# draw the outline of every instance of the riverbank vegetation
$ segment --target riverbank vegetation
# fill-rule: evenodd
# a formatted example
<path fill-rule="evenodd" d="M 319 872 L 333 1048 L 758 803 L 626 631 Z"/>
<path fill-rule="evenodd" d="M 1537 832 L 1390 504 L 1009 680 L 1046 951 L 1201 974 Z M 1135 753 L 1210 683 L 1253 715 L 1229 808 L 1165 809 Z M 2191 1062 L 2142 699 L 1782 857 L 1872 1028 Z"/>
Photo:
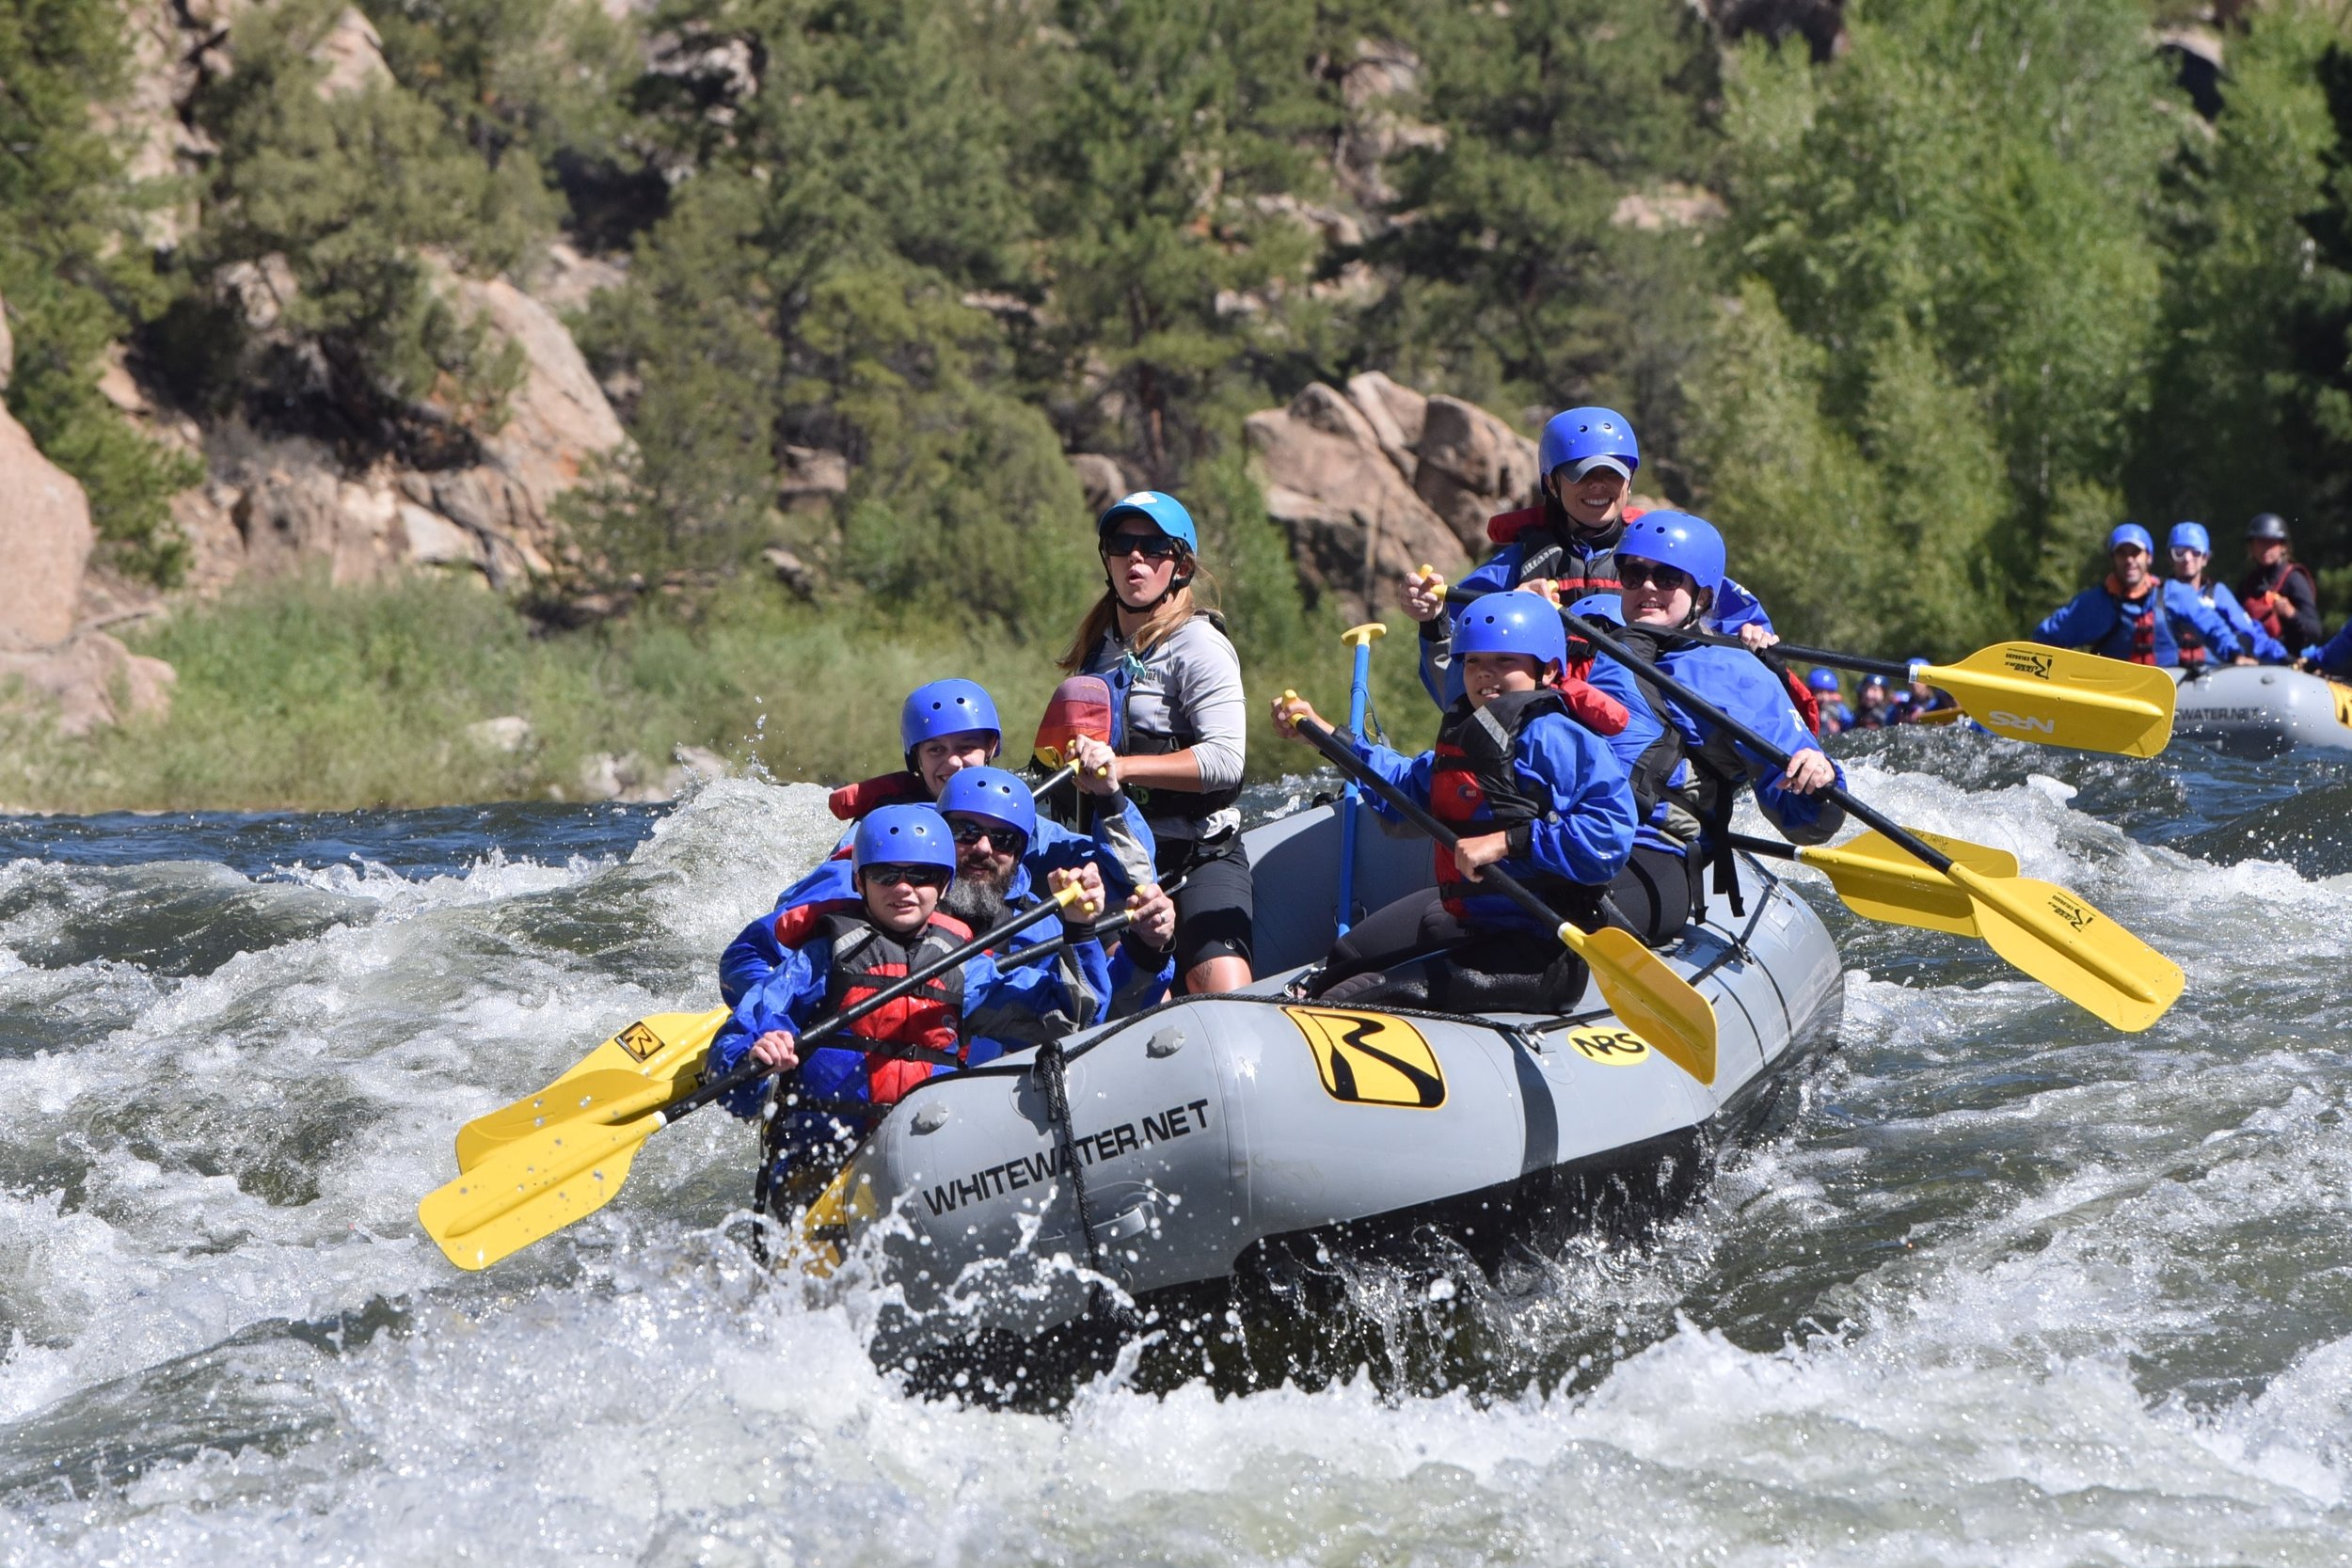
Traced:
<path fill-rule="evenodd" d="M 198 186 L 138 182 L 78 105 L 120 91 L 129 67 L 120 0 L 58 0 L 0 18 L 10 164 L 0 166 L 0 277 L 18 347 L 8 405 L 86 485 L 117 565 L 169 581 L 179 565 L 163 503 L 188 464 L 130 435 L 92 388 L 107 342 L 208 421 L 285 422 L 284 369 L 326 367 L 334 407 L 302 416 L 348 458 L 453 438 L 405 414 L 427 388 L 464 423 L 494 415 L 513 370 L 436 300 L 429 265 L 523 269 L 555 239 L 627 263 L 570 321 L 634 442 L 572 499 L 573 586 L 675 581 L 618 624 L 549 631 L 489 599 L 421 588 L 241 590 L 146 636 L 182 676 L 168 721 L 44 755 L 36 802 L 345 803 L 564 788 L 580 757 L 740 740 L 765 712 L 759 756 L 794 777 L 856 773 L 892 751 L 872 698 L 953 666 L 1031 698 L 1095 579 L 1073 451 L 1197 502 L 1252 671 L 1285 685 L 1327 658 L 1333 612 L 1302 594 L 1245 470 L 1242 417 L 1366 369 L 1479 402 L 1526 424 L 1579 401 L 1627 408 L 1644 435 L 1643 488 L 1716 517 L 1787 632 L 1877 653 L 1950 655 L 2014 630 L 2088 579 L 2113 522 L 2202 517 L 2227 541 L 2257 509 L 2294 517 L 2301 554 L 2328 565 L 2352 553 L 2352 21 L 2325 0 L 2197 9 L 2174 0 L 1951 0 L 1696 8 L 1647 0 L 1515 0 L 1511 7 L 1367 0 L 671 0 L 621 21 L 589 0 L 370 0 L 384 79 L 323 99 L 316 49 L 342 6 L 293 0 L 246 12 L 189 113 L 207 152 Z M 539 752 L 476 758 L 453 737 L 466 722 L 528 709 Z M 239 280 L 283 262 L 297 302 L 262 337 L 237 312 Z M 812 451 L 844 458 L 848 487 L 812 506 L 790 499 L 795 465 Z M 2217 76 L 2158 38 L 2180 23 L 2206 24 L 2225 60 Z M 780 544 L 816 569 L 814 594 L 791 597 L 757 563 Z M 169 245 L 152 244 L 152 212 L 170 201 L 191 216 Z"/>

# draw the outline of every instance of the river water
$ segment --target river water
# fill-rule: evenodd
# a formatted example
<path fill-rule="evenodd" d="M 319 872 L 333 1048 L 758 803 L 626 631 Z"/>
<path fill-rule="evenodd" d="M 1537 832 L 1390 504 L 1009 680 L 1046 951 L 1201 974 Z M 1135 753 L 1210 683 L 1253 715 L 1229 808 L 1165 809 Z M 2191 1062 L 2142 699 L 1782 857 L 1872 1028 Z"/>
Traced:
<path fill-rule="evenodd" d="M 1861 736 L 1846 753 L 1858 791 L 1914 825 L 2012 849 L 2027 873 L 2073 886 L 2186 967 L 2186 997 L 2148 1034 L 2120 1037 L 1955 938 L 1854 922 L 1804 872 L 1849 962 L 1843 1045 L 1809 1073 L 1790 1124 L 1728 1158 L 1698 1206 L 1645 1246 L 1587 1246 L 1429 1303 L 1381 1302 L 1399 1340 L 1477 1347 L 1284 1386 L 1145 1391 L 1114 1370 L 1044 1414 L 914 1398 L 866 1358 L 871 1291 L 765 1279 L 724 1228 L 744 1196 L 749 1132 L 713 1113 L 660 1135 L 603 1214 L 480 1275 L 457 1274 L 415 1227 L 416 1198 L 452 1175 L 455 1126 L 539 1085 L 633 1016 L 713 1004 L 712 956 L 833 834 L 815 788 L 722 781 L 675 808 L 526 806 L 326 816 L 0 820 L 0 1563 L 2291 1563 L 2352 1560 L 2351 763 L 2231 760 L 2184 747 L 2151 764 L 2042 751 L 1956 733 Z"/>

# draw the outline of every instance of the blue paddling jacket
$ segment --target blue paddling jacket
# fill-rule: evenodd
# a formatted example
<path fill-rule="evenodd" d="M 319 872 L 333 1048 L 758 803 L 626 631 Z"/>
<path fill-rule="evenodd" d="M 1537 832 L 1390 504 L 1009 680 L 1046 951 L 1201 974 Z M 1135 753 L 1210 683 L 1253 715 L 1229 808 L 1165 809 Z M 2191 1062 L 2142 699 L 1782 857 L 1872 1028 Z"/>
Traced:
<path fill-rule="evenodd" d="M 1637 831 L 1633 800 L 1626 770 L 1602 738 L 1567 716 L 1557 693 L 1548 690 L 1505 695 L 1474 713 L 1466 701 L 1450 711 L 1437 748 L 1411 757 L 1353 736 L 1347 737 L 1357 755 L 1374 772 L 1466 837 L 1505 831 L 1509 849 L 1498 867 L 1561 909 L 1564 916 L 1597 906 L 1597 893 L 1625 866 Z M 1468 926 L 1537 930 L 1538 927 L 1509 899 L 1462 877 L 1450 849 L 1436 849 L 1437 879 L 1448 907 Z M 1375 794 L 1367 791 L 1363 801 L 1388 821 L 1404 819 Z"/>
<path fill-rule="evenodd" d="M 1142 881 L 1152 880 L 1153 838 L 1134 806 L 1121 797 L 1118 811 L 1102 813 L 1092 835 L 1077 833 L 1042 816 L 1006 892 L 1007 902 L 1015 909 L 1035 899 L 1052 871 L 1096 863 L 1103 878 L 1106 898 L 1120 906 Z M 751 923 L 725 949 L 719 963 L 722 999 L 730 1006 L 771 970 L 778 955 L 770 928 L 774 914 Z M 785 890 L 778 898 L 773 913 L 814 901 L 858 897 L 850 869 L 851 830 L 844 834 L 833 856 Z"/>
<path fill-rule="evenodd" d="M 2327 643 L 2305 648 L 2301 657 L 2327 674 L 2352 680 L 2352 622 L 2348 622 Z"/>
<path fill-rule="evenodd" d="M 2086 590 L 2043 620 L 2032 632 L 2032 641 L 2058 646 L 2086 648 L 2104 657 L 2171 669 L 2183 663 L 2175 626 L 2185 626 L 2196 633 L 2202 648 L 2223 662 L 2235 657 L 2240 644 L 2227 623 L 2200 598 L 2192 586 L 2178 579 L 2149 580 L 2140 594 L 2126 597 L 2119 578 L 2111 573 L 2104 582 Z"/>
<path fill-rule="evenodd" d="M 2284 663 L 2292 661 L 2288 650 L 2248 614 L 2238 597 L 2225 587 L 2203 583 L 2190 585 L 2199 601 L 2227 623 L 2235 636 L 2242 651 L 2264 663 Z M 2181 629 L 2176 626 L 2174 629 L 2177 640 Z"/>
<path fill-rule="evenodd" d="M 1751 787 L 1760 809 L 1783 836 L 1797 844 L 1824 844 L 1843 826 L 1845 811 L 1823 793 L 1800 795 L 1782 784 L 1784 768 L 1690 712 L 1670 695 L 1662 696 L 1668 718 L 1696 763 L 1689 776 L 1677 781 L 1677 801 L 1704 825 L 1719 822 L 1727 828 L 1731 800 L 1741 781 Z M 1662 647 L 1654 662 L 1664 672 L 1758 736 L 1789 753 L 1821 750 L 1820 742 L 1801 719 L 1780 676 L 1746 650 L 1688 643 Z M 1842 768 L 1832 763 L 1837 786 L 1846 783 Z"/>
<path fill-rule="evenodd" d="M 923 1079 L 996 1055 L 981 1042 L 1041 1043 L 1094 1022 L 1101 997 L 1056 963 L 1004 967 L 983 953 L 948 971 L 908 996 L 879 1008 L 833 1043 L 814 1046 L 788 1076 L 793 1093 L 827 1105 L 787 1114 L 782 1135 L 788 1146 L 837 1139 L 859 1129 L 863 1107 L 884 1108 Z M 782 956 L 769 975 L 739 1001 L 710 1046 L 706 1072 L 713 1078 L 736 1069 L 760 1036 L 775 1029 L 801 1036 L 809 1025 L 869 995 L 950 951 L 970 934 L 961 924 L 939 914 L 911 938 L 894 938 L 864 914 L 863 906 L 838 902 L 801 907 L 781 918 Z M 766 1092 L 764 1080 L 733 1090 L 722 1102 L 738 1117 L 755 1117 Z M 1076 968 L 1102 971 L 1099 944 L 1093 954 Z"/>

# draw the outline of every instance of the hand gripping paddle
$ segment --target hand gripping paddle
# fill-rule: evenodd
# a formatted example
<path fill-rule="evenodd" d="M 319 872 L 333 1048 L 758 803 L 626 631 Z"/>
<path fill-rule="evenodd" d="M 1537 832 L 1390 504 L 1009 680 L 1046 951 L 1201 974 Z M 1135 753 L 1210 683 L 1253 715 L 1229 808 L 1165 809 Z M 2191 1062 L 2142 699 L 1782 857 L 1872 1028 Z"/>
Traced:
<path fill-rule="evenodd" d="M 1711 1085 L 1716 1076 L 1717 1021 L 1710 1003 L 1654 953 L 1626 932 L 1610 927 L 1590 934 L 1565 921 L 1521 884 L 1491 864 L 1479 870 L 1478 885 L 1502 894 L 1586 961 L 1609 1006 L 1628 1027 L 1701 1084 Z M 1295 729 L 1338 768 L 1391 805 L 1415 826 L 1450 850 L 1460 841 L 1454 832 L 1366 766 L 1327 729 L 1302 717 Z"/>

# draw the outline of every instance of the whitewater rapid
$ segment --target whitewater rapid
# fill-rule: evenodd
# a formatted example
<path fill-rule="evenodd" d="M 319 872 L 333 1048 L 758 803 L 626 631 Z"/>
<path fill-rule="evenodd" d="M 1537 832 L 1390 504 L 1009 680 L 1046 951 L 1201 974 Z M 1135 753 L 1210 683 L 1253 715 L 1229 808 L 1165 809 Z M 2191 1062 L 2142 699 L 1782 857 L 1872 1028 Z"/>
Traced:
<path fill-rule="evenodd" d="M 1911 824 L 2013 850 L 2028 874 L 2071 885 L 2186 968 L 2185 998 L 2148 1034 L 2120 1037 L 1958 939 L 1855 922 L 1804 872 L 1849 963 L 1843 1043 L 1808 1077 L 1787 1130 L 1730 1156 L 1699 1205 L 1644 1248 L 1582 1247 L 1420 1300 L 1371 1271 L 1358 1305 L 1396 1330 L 1388 1357 L 1338 1384 L 1145 1394 L 1114 1370 L 1045 1415 L 911 1398 L 866 1354 L 872 1289 L 765 1278 L 726 1229 L 745 1197 L 750 1132 L 714 1113 L 660 1134 L 602 1214 L 481 1275 L 459 1275 L 414 1226 L 416 1198 L 453 1174 L 455 1126 L 543 1083 L 632 1017 L 715 1004 L 714 954 L 834 837 L 817 789 L 721 781 L 672 810 L 532 807 L 324 817 L 0 820 L 0 1562 L 278 1563 L 1260 1562 L 2337 1562 L 2352 1556 L 2352 1163 L 2344 1070 L 2352 1038 L 2352 768 L 2313 759 L 2249 764 L 2180 750 L 2151 765 L 2042 752 L 1957 733 L 1868 737 L 1845 753 L 1857 791 Z"/>

